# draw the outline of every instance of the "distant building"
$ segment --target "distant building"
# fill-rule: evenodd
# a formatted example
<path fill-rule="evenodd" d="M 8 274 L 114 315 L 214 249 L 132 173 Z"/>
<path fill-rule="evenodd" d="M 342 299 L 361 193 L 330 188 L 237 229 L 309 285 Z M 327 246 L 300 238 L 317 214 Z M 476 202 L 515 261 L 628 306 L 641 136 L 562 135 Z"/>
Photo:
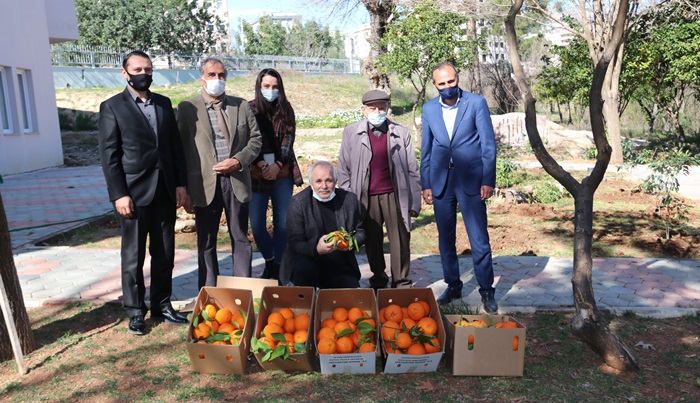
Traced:
<path fill-rule="evenodd" d="M 371 35 L 369 24 L 364 24 L 359 27 L 357 31 L 346 35 L 344 40 L 345 54 L 346 58 L 355 59 L 364 59 L 369 55 L 371 47 L 369 40 Z"/>
<path fill-rule="evenodd" d="M 202 3 L 209 8 L 210 13 L 218 17 L 221 22 L 215 26 L 214 24 L 209 24 L 209 29 L 215 32 L 215 43 L 211 53 L 216 54 L 226 54 L 232 51 L 229 21 L 229 17 L 228 2 L 225 0 L 198 0 L 198 5 L 202 7 Z"/>
<path fill-rule="evenodd" d="M 64 164 L 52 69 L 50 44 L 79 39 L 74 0 L 24 0 L 20 1 L 3 1 L 0 17 L 0 55 L 0 116 L 2 127 L 0 138 L 0 174 L 13 174 L 31 171 Z"/>
<path fill-rule="evenodd" d="M 574 38 L 574 34 L 560 26 L 559 24 L 552 22 L 549 26 L 549 28 L 544 35 L 546 40 L 554 46 L 567 46 L 572 39 Z"/>
<path fill-rule="evenodd" d="M 296 24 L 301 24 L 302 16 L 298 14 L 293 13 L 289 13 L 268 11 L 264 11 L 260 13 L 259 17 L 270 17 L 273 24 L 278 24 L 282 25 L 285 29 L 289 30 Z M 254 30 L 257 30 L 259 18 L 252 23 L 252 25 Z"/>

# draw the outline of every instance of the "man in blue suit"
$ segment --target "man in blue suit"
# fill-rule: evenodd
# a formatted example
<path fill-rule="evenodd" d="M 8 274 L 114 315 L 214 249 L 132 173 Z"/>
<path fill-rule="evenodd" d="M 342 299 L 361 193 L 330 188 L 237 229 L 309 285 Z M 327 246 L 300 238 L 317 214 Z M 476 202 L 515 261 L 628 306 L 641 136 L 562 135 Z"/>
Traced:
<path fill-rule="evenodd" d="M 420 167 L 423 200 L 426 204 L 433 205 L 439 236 L 439 247 L 444 278 L 449 287 L 437 300 L 439 304 L 446 304 L 462 296 L 462 284 L 456 250 L 456 208 L 459 203 L 472 250 L 474 270 L 480 289 L 484 310 L 488 313 L 496 313 L 499 309 L 494 297 L 492 256 L 487 229 L 486 200 L 493 195 L 496 173 L 496 144 L 488 107 L 484 97 L 459 89 L 457 71 L 451 63 L 440 63 L 432 71 L 433 82 L 440 95 L 424 105 L 422 115 L 422 155 Z"/>

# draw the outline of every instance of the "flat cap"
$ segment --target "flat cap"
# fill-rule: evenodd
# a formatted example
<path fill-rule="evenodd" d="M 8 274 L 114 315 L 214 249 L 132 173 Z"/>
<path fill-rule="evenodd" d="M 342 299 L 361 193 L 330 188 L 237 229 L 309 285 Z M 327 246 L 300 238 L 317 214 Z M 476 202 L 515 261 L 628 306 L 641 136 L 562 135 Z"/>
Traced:
<path fill-rule="evenodd" d="M 379 90 L 371 90 L 367 92 L 362 96 L 362 104 L 366 105 L 366 104 L 374 102 L 390 102 L 390 95 L 383 91 Z"/>

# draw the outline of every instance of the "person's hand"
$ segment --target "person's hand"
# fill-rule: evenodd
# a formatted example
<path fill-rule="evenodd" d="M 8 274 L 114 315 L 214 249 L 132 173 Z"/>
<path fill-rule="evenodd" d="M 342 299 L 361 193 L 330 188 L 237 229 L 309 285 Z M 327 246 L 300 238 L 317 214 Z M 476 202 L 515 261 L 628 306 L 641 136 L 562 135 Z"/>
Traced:
<path fill-rule="evenodd" d="M 494 192 L 494 188 L 493 187 L 484 185 L 485 186 L 482 186 L 480 191 L 481 193 L 481 200 L 486 200 L 492 196 Z"/>
<path fill-rule="evenodd" d="M 260 168 L 262 169 L 266 168 L 267 164 L 264 160 L 259 160 L 261 161 L 258 161 L 256 165 Z"/>
<path fill-rule="evenodd" d="M 220 162 L 213 166 L 213 171 L 218 174 L 226 174 L 240 169 L 241 165 L 239 161 L 235 158 L 228 158 L 221 162 Z"/>
<path fill-rule="evenodd" d="M 176 187 L 176 208 L 182 207 L 185 203 L 188 197 L 186 189 L 186 187 L 182 186 L 178 187 Z"/>
<path fill-rule="evenodd" d="M 195 210 L 194 208 L 194 204 L 190 195 L 188 194 L 185 201 L 183 205 L 183 207 L 187 213 L 192 214 L 194 214 Z"/>
<path fill-rule="evenodd" d="M 419 212 L 414 210 L 410 210 L 409 213 L 410 217 L 413 217 L 414 218 L 419 216 Z"/>
<path fill-rule="evenodd" d="M 265 179 L 271 181 L 276 179 L 280 169 L 279 165 L 275 163 L 271 164 L 273 165 L 268 165 L 267 167 L 262 170 L 264 180 Z"/>
<path fill-rule="evenodd" d="M 428 205 L 432 205 L 433 203 L 433 199 L 432 190 L 430 189 L 426 189 L 422 191 L 422 195 L 424 202 Z"/>
<path fill-rule="evenodd" d="M 333 241 L 329 242 L 324 241 L 331 234 L 324 234 L 319 240 L 317 244 L 317 250 L 320 255 L 325 255 L 330 253 L 336 250 L 337 248 Z"/>
<path fill-rule="evenodd" d="M 133 215 L 134 209 L 134 205 L 132 200 L 130 196 L 123 196 L 115 201 L 115 208 L 118 213 L 127 219 L 131 219 Z"/>

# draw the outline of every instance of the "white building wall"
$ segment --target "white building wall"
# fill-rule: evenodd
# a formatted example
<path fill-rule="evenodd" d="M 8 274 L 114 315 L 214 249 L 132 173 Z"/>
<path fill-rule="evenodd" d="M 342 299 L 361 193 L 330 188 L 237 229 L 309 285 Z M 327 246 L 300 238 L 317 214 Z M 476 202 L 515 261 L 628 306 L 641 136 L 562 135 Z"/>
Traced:
<path fill-rule="evenodd" d="M 0 174 L 15 174 L 63 164 L 61 137 L 55 96 L 49 44 L 51 39 L 57 42 L 67 40 L 78 39 L 74 0 L 0 0 L 0 60 L 0 67 L 2 71 L 4 91 L 0 95 L 4 97 L 8 109 L 0 108 L 0 112 L 12 127 L 0 130 Z M 27 83 L 25 94 L 29 105 L 28 112 L 30 129 L 26 131 L 23 116 L 23 96 L 18 74 L 23 74 Z M 52 39 L 51 35 L 58 35 Z"/>

